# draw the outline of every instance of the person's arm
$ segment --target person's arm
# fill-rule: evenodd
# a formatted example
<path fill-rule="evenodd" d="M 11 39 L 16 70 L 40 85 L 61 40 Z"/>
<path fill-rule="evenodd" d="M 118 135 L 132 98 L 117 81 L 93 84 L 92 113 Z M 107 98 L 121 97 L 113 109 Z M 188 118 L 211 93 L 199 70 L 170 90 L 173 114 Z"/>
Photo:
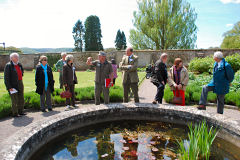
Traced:
<path fill-rule="evenodd" d="M 63 67 L 63 84 L 66 88 L 67 86 L 67 77 L 68 79 L 67 74 L 67 66 L 65 64 Z"/>
<path fill-rule="evenodd" d="M 125 55 L 122 59 L 122 60 L 119 64 L 119 68 L 122 70 L 126 70 L 124 71 L 129 70 L 129 67 L 130 69 L 131 65 L 125 65 L 125 62 L 124 64 L 126 57 Z"/>
<path fill-rule="evenodd" d="M 162 83 L 163 85 L 164 83 L 164 82 L 163 78 L 161 74 L 161 70 L 164 70 L 165 69 L 163 65 L 161 64 L 163 63 L 156 63 L 155 67 L 153 68 L 155 68 L 155 72 L 157 76 L 158 81 Z"/>
<path fill-rule="evenodd" d="M 189 75 L 187 69 L 185 67 L 186 72 L 185 70 L 185 76 L 182 82 L 181 81 L 182 88 L 183 86 L 187 86 L 187 85 L 189 81 Z"/>
<path fill-rule="evenodd" d="M 87 60 L 86 64 L 89 65 L 94 65 L 92 59 L 92 57 L 88 57 Z"/>
<path fill-rule="evenodd" d="M 134 57 L 133 64 L 129 66 L 132 66 L 129 68 L 129 72 L 133 72 L 137 71 L 138 63 L 138 57 L 136 57 L 138 56 Z"/>
<path fill-rule="evenodd" d="M 7 90 L 10 91 L 12 90 L 12 87 L 10 83 L 10 65 L 7 64 L 5 67 L 4 72 L 4 82 Z"/>
<path fill-rule="evenodd" d="M 60 72 L 60 59 L 55 65 L 56 70 L 59 72 Z"/>
<path fill-rule="evenodd" d="M 170 87 L 174 87 L 172 86 L 176 87 L 177 85 L 174 81 L 172 73 L 172 69 L 171 68 L 168 76 L 168 83 Z"/>
<path fill-rule="evenodd" d="M 231 66 L 230 65 L 226 65 L 225 69 L 226 69 L 225 73 L 226 71 L 226 74 L 227 77 L 226 77 L 228 80 L 230 84 L 234 79 L 234 72 Z"/>

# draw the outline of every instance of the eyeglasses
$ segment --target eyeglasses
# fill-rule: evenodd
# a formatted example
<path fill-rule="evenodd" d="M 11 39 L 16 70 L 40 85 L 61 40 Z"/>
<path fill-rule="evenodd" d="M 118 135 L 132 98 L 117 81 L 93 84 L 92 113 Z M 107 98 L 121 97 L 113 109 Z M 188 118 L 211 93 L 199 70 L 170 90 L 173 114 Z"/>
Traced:
<path fill-rule="evenodd" d="M 45 59 L 41 60 L 44 61 L 48 61 Z"/>

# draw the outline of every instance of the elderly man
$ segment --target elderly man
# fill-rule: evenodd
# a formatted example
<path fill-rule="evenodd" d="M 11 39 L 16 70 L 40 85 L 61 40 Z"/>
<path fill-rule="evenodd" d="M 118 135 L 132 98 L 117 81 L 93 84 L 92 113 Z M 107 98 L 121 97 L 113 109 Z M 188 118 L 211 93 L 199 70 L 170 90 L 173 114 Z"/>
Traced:
<path fill-rule="evenodd" d="M 227 63 L 223 57 L 223 56 L 222 52 L 218 52 L 220 51 L 216 52 L 215 52 L 213 57 L 215 61 L 213 72 L 213 78 L 209 84 L 203 87 L 198 109 L 201 110 L 206 110 L 206 106 L 207 96 L 209 91 L 212 91 L 217 94 L 217 113 L 222 114 L 223 114 L 224 105 L 224 101 L 225 93 L 226 95 L 229 91 L 229 87 L 234 78 L 234 72 L 230 64 Z"/>
<path fill-rule="evenodd" d="M 133 48 L 128 48 L 126 51 L 126 55 L 123 56 L 122 60 L 119 65 L 119 67 L 122 71 L 123 75 L 122 74 L 123 80 L 122 82 L 123 86 L 124 92 L 124 96 L 123 100 L 125 104 L 126 103 L 129 101 L 129 96 L 130 88 L 131 88 L 134 95 L 134 99 L 135 103 L 139 103 L 138 88 L 138 84 L 139 80 L 137 72 L 138 61 L 138 57 L 134 55 L 133 54 Z"/>
<path fill-rule="evenodd" d="M 63 88 L 63 67 L 66 63 L 65 57 L 66 59 L 67 53 L 66 52 L 62 52 L 61 55 L 62 59 L 59 60 L 55 65 L 56 69 L 59 73 L 59 80 L 60 88 Z"/>
<path fill-rule="evenodd" d="M 154 68 L 154 72 L 152 78 L 151 76 L 151 81 L 157 88 L 157 92 L 154 101 L 151 103 L 156 104 L 158 104 L 156 103 L 162 104 L 162 100 L 164 95 L 164 89 L 167 82 L 168 76 L 167 67 L 165 63 L 167 62 L 167 54 L 165 53 L 163 53 L 160 58 L 160 59 L 156 61 Z"/>
<path fill-rule="evenodd" d="M 19 54 L 17 53 L 12 53 L 10 56 L 10 62 L 7 63 L 4 70 L 4 81 L 7 89 L 10 95 L 12 103 L 12 114 L 14 117 L 18 117 L 21 115 L 25 115 L 24 111 L 23 113 L 24 107 L 24 88 L 22 79 L 24 71 L 22 66 L 19 62 Z"/>
<path fill-rule="evenodd" d="M 100 60 L 92 61 L 92 57 L 88 57 L 87 61 L 87 65 L 91 65 L 96 67 L 95 82 L 95 103 L 96 105 L 100 105 L 100 98 L 101 92 L 103 92 L 104 98 L 104 103 L 107 104 L 109 103 L 109 88 L 113 83 L 113 72 L 111 63 L 109 63 L 106 59 L 106 53 L 101 51 L 100 51 L 98 55 L 98 59 Z M 105 83 L 106 79 L 110 79 L 110 84 L 107 86 L 105 86 Z"/>

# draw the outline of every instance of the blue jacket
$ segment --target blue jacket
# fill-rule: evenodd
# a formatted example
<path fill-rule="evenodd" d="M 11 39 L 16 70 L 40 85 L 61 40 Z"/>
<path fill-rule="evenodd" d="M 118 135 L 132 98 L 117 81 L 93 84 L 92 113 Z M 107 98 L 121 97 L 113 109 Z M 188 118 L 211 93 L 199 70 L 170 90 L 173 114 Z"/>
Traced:
<path fill-rule="evenodd" d="M 224 58 L 223 58 L 219 68 L 218 68 L 217 64 L 219 63 L 215 62 L 213 72 L 213 78 L 209 84 L 207 85 L 210 86 L 214 86 L 214 88 L 213 92 L 219 95 L 224 95 L 228 93 L 229 93 L 229 86 L 232 81 L 233 81 L 234 77 L 234 72 L 230 64 L 226 62 Z M 225 68 L 224 66 L 225 63 Z"/>

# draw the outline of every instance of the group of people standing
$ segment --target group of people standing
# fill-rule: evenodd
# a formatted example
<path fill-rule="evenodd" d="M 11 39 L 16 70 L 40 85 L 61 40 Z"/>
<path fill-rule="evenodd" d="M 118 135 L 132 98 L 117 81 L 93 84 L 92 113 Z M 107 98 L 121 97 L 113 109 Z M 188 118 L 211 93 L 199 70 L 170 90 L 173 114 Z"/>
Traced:
<path fill-rule="evenodd" d="M 163 53 L 160 58 L 155 64 L 151 81 L 157 88 L 157 92 L 152 104 L 161 104 L 164 94 L 165 85 L 168 83 L 173 92 L 174 96 L 182 98 L 182 103 L 178 105 L 185 106 L 185 92 L 189 79 L 187 68 L 183 65 L 183 61 L 179 58 L 176 58 L 173 65 L 168 72 L 166 63 L 168 58 L 167 54 Z M 234 73 L 230 65 L 224 60 L 222 52 L 214 52 L 214 59 L 215 61 L 212 81 L 207 85 L 203 87 L 198 109 L 202 110 L 206 110 L 207 92 L 212 91 L 217 94 L 217 112 L 223 115 L 224 101 L 224 97 L 229 91 L 229 86 L 234 78 Z M 12 114 L 15 118 L 26 114 L 23 112 L 24 106 L 24 87 L 22 79 L 23 78 L 24 70 L 21 63 L 19 63 L 19 55 L 13 52 L 10 56 L 10 62 L 6 64 L 4 72 L 4 81 L 11 98 L 12 104 Z M 93 61 L 93 57 L 88 57 L 86 64 L 90 66 L 94 66 L 96 68 L 95 79 L 95 104 L 100 105 L 100 96 L 102 92 L 104 96 L 104 103 L 109 104 L 109 88 L 114 84 L 117 77 L 117 65 L 115 60 L 113 58 L 110 63 L 107 61 L 105 52 L 100 51 L 98 55 L 98 60 Z M 46 106 L 48 111 L 52 111 L 51 94 L 54 90 L 54 83 L 55 83 L 51 67 L 47 63 L 47 56 L 40 56 L 39 63 L 36 67 L 35 79 L 36 91 L 40 96 L 40 106 L 42 112 L 46 112 Z M 131 89 L 134 96 L 135 103 L 139 103 L 138 88 L 138 84 L 139 80 L 137 71 L 138 61 L 138 57 L 133 54 L 133 48 L 128 48 L 119 65 L 122 72 L 122 82 L 124 93 L 123 102 L 125 103 L 129 102 L 129 94 Z M 56 64 L 56 68 L 59 73 L 59 79 L 60 87 L 71 92 L 72 96 L 71 98 L 66 98 L 67 110 L 71 109 L 70 104 L 75 108 L 77 107 L 75 104 L 75 91 L 74 93 L 75 86 L 78 82 L 74 65 L 73 66 L 74 59 L 73 55 L 62 53 L 61 58 Z M 109 84 L 105 85 L 108 78 Z"/>

